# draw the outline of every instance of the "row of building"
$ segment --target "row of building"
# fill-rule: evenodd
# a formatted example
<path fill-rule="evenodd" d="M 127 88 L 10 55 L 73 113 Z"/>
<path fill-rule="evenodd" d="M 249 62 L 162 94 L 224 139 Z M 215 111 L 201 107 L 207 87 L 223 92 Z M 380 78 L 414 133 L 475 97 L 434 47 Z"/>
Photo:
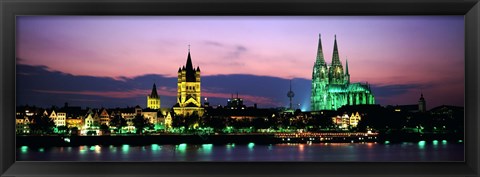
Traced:
<path fill-rule="evenodd" d="M 20 134 L 29 134 L 29 124 L 33 123 L 33 116 L 45 116 L 51 119 L 57 128 L 62 127 L 70 129 L 76 127 L 82 134 L 86 134 L 89 131 L 93 131 L 98 134 L 100 125 L 114 126 L 111 125 L 111 120 L 115 118 L 115 116 L 119 116 L 126 120 L 127 125 L 122 130 L 122 132 L 135 132 L 135 128 L 133 120 L 136 116 L 143 116 L 152 126 L 153 124 L 155 130 L 165 130 L 171 127 L 173 111 L 172 113 L 170 109 L 160 109 L 142 108 L 139 106 L 127 108 L 120 108 L 108 109 L 104 108 L 98 109 L 90 109 L 92 108 L 82 109 L 79 107 L 69 107 L 67 103 L 63 108 L 55 108 L 45 109 L 26 106 L 17 108 L 16 119 L 16 131 Z"/>

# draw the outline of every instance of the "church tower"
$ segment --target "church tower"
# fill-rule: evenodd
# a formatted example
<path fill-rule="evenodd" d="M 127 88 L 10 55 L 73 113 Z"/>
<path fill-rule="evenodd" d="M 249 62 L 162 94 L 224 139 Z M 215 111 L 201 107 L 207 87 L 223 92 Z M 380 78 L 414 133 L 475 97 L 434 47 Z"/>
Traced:
<path fill-rule="evenodd" d="M 319 38 L 317 52 L 316 61 L 315 61 L 312 73 L 312 79 L 311 102 L 311 110 L 321 110 L 325 109 L 324 105 L 325 105 L 327 94 L 326 87 L 328 84 L 328 72 L 327 65 L 324 58 L 322 46 L 321 41 L 321 36 L 319 33 Z"/>
<path fill-rule="evenodd" d="M 335 36 L 334 45 L 334 49 L 333 51 L 331 67 L 329 69 L 329 84 L 344 84 L 344 72 L 342 64 L 340 61 L 338 50 L 336 38 L 336 34 Z"/>
<path fill-rule="evenodd" d="M 176 115 L 181 115 L 185 116 L 193 114 L 195 111 L 199 116 L 203 116 L 203 109 L 201 106 L 201 87 L 200 72 L 200 68 L 198 67 L 194 69 L 191 58 L 190 49 L 188 51 L 187 61 L 185 66 L 181 67 L 178 71 L 177 94 L 177 104 L 175 104 L 173 108 Z"/>
<path fill-rule="evenodd" d="M 160 98 L 157 93 L 156 84 L 154 83 L 152 90 L 150 95 L 147 96 L 147 108 L 159 110 L 157 109 L 160 109 L 161 101 L 160 103 Z"/>

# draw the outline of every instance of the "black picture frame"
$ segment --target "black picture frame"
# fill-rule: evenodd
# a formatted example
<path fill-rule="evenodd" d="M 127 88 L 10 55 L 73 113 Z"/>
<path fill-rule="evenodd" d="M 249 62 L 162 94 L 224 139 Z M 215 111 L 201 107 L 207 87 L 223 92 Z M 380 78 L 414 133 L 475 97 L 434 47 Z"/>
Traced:
<path fill-rule="evenodd" d="M 108 0 L 104 1 L 84 0 L 0 0 L 0 10 L 2 15 L 0 23 L 1 42 L 0 51 L 1 56 L 0 129 L 0 173 L 4 176 L 375 176 L 479 176 L 480 172 L 479 154 L 479 95 L 480 23 L 480 5 L 479 0 L 338 0 L 208 0 L 201 1 L 193 0 Z M 465 162 L 423 162 L 419 163 L 401 162 L 382 163 L 370 162 L 330 162 L 326 163 L 304 162 L 274 162 L 270 163 L 222 162 L 180 162 L 176 163 L 156 162 L 15 162 L 15 122 L 13 118 L 15 113 L 15 19 L 16 15 L 465 15 L 465 116 Z"/>

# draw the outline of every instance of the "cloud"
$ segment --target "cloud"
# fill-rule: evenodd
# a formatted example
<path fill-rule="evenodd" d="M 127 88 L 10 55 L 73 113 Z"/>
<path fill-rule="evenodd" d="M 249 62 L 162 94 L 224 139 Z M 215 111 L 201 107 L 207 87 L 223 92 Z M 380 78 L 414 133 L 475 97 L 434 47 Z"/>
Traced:
<path fill-rule="evenodd" d="M 86 102 L 99 102 L 102 100 L 94 99 L 71 99 L 71 101 Z"/>
<path fill-rule="evenodd" d="M 421 84 L 396 84 L 394 85 L 375 85 L 371 86 L 372 90 L 376 97 L 391 96 L 397 95 L 401 95 L 408 92 L 413 89 L 419 90 L 417 89 L 425 87 L 427 87 Z"/>
<path fill-rule="evenodd" d="M 203 41 L 204 44 L 218 47 L 222 47 L 225 45 L 219 42 L 206 40 L 207 41 Z"/>
<path fill-rule="evenodd" d="M 176 102 L 177 88 L 177 78 L 167 77 L 161 75 L 151 74 L 133 77 L 120 77 L 123 79 L 115 79 L 107 77 L 81 76 L 71 75 L 71 74 L 48 70 L 46 66 L 38 66 L 22 65 L 19 63 L 17 73 L 36 73 L 27 75 L 17 74 L 17 104 L 21 105 L 25 104 L 41 106 L 62 105 L 67 101 L 72 105 L 86 106 L 90 107 L 101 106 L 109 107 L 143 105 L 146 103 L 146 96 L 150 94 L 153 83 L 157 84 L 157 91 L 161 98 L 162 107 L 172 107 Z M 239 96 L 244 99 L 246 106 L 252 106 L 255 102 L 260 107 L 277 107 L 287 104 L 288 99 L 285 95 L 288 90 L 288 80 L 274 77 L 249 75 L 218 75 L 214 76 L 202 76 L 202 97 L 208 97 L 211 105 L 225 105 L 228 98 L 230 98 L 232 93 L 239 93 Z M 296 102 L 310 102 L 302 100 L 309 97 L 310 80 L 294 80 L 294 86 L 296 93 Z"/>
<path fill-rule="evenodd" d="M 221 58 L 229 60 L 236 59 L 240 58 L 240 57 L 248 51 L 246 47 L 243 45 L 239 45 L 225 44 L 220 42 L 214 41 L 206 40 L 202 42 L 202 43 L 206 45 L 216 47 L 220 47 L 224 49 L 220 52 L 222 52 L 226 51 L 226 54 L 222 57 Z M 238 63 L 235 63 L 235 65 L 238 65 Z"/>
<path fill-rule="evenodd" d="M 247 52 L 247 48 L 243 46 L 239 45 L 237 45 L 237 47 L 236 45 L 231 53 L 230 51 L 226 58 L 235 59 L 240 58 L 241 55 Z"/>
<path fill-rule="evenodd" d="M 59 94 L 79 95 L 97 96 L 101 97 L 114 98 L 132 98 L 142 96 L 149 92 L 149 90 L 144 90 L 134 89 L 136 90 L 120 91 L 71 91 L 51 90 L 34 90 L 32 91 L 44 93 Z"/>
<path fill-rule="evenodd" d="M 54 105 L 62 105 L 66 102 L 76 106 L 99 107 L 123 107 L 139 105 L 144 107 L 146 103 L 146 97 L 151 91 L 154 82 L 157 86 L 157 91 L 161 99 L 162 107 L 170 107 L 176 103 L 177 89 L 177 78 L 153 74 L 150 74 L 128 78 L 124 77 L 120 80 L 107 77 L 77 76 L 56 71 L 50 71 L 46 66 L 34 66 L 18 64 L 17 71 L 16 96 L 18 106 L 26 104 L 47 107 Z M 286 95 L 290 88 L 289 80 L 277 77 L 242 74 L 231 74 L 229 75 L 220 75 L 202 76 L 202 99 L 207 96 L 211 105 L 226 105 L 228 99 L 234 94 L 238 93 L 240 98 L 244 99 L 244 105 L 251 106 L 255 103 L 261 108 L 288 106 L 289 100 Z M 444 83 L 436 82 L 424 83 L 394 84 L 387 85 L 372 84 L 371 88 L 378 104 L 387 105 L 416 104 L 422 90 L 427 100 L 427 107 L 444 104 L 463 105 L 463 87 L 446 87 L 450 85 L 459 85 L 455 83 L 446 82 Z M 311 79 L 293 78 L 292 83 L 292 89 L 295 94 L 293 101 L 294 106 L 300 104 L 308 110 L 310 106 Z M 445 96 L 446 92 L 455 96 Z"/>

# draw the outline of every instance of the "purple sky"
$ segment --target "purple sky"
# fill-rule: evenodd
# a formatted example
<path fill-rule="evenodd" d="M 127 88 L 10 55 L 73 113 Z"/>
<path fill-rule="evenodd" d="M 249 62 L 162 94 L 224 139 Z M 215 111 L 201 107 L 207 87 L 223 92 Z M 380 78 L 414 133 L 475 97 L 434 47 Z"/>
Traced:
<path fill-rule="evenodd" d="M 333 40 L 336 33 L 340 59 L 344 65 L 347 57 L 352 82 L 368 82 L 377 87 L 387 87 L 393 85 L 417 85 L 402 94 L 383 94 L 376 97 L 379 104 L 401 104 L 416 103 L 422 90 L 429 102 L 428 107 L 446 104 L 463 106 L 464 82 L 464 16 L 350 16 L 258 17 L 185 17 L 149 16 L 122 17 L 102 16 L 25 16 L 17 18 L 17 52 L 18 64 L 47 66 L 49 70 L 80 76 L 110 77 L 120 81 L 124 77 L 131 78 L 148 74 L 157 74 L 175 78 L 179 67 L 185 64 L 188 45 L 191 45 L 191 52 L 194 66 L 200 66 L 203 77 L 222 74 L 247 74 L 278 77 L 286 79 L 296 78 L 311 79 L 312 69 L 315 60 L 319 33 L 322 35 L 322 42 L 325 59 L 330 65 L 333 46 Z M 52 85 L 51 91 L 69 91 L 56 89 Z"/>

